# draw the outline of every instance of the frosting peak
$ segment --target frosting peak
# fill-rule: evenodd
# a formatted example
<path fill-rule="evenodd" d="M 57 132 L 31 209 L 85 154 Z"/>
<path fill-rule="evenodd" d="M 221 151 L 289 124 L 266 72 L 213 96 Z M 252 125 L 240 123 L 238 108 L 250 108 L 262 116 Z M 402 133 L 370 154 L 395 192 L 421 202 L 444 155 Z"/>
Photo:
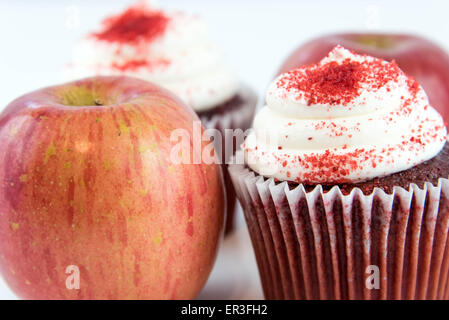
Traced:
<path fill-rule="evenodd" d="M 68 66 L 66 73 L 69 79 L 98 75 L 125 75 L 137 77 L 158 84 L 173 92 L 198 112 L 212 108 L 229 100 L 235 95 L 238 89 L 238 82 L 234 73 L 227 63 L 222 52 L 213 45 L 208 35 L 207 26 L 199 16 L 176 11 L 172 12 L 153 8 L 142 2 L 129 8 L 122 13 L 105 19 L 100 30 L 85 37 L 76 46 L 72 63 Z"/>
<path fill-rule="evenodd" d="M 425 92 L 413 79 L 406 76 L 394 62 L 390 62 L 364 55 L 359 55 L 338 46 L 318 64 L 302 67 L 280 75 L 270 86 L 266 98 L 267 104 L 254 119 L 254 131 L 246 140 L 244 146 L 248 165 L 260 174 L 278 179 L 310 184 L 333 184 L 347 182 L 359 182 L 405 170 L 433 157 L 443 148 L 447 133 L 441 116 L 430 106 Z"/>
<path fill-rule="evenodd" d="M 164 33 L 168 23 L 169 19 L 162 11 L 154 10 L 146 7 L 145 3 L 138 3 L 138 4 L 129 8 L 119 15 L 106 18 L 103 22 L 103 29 L 101 32 L 93 33 L 92 36 L 104 41 L 126 43 L 133 43 L 141 41 L 149 42 Z"/>
<path fill-rule="evenodd" d="M 277 79 L 276 84 L 276 88 L 285 92 L 293 95 L 296 100 L 305 102 L 309 106 L 318 104 L 323 105 L 336 105 L 351 106 L 351 103 L 365 91 L 375 92 L 387 84 L 388 82 L 397 80 L 401 72 L 398 66 L 394 62 L 390 63 L 382 60 L 353 54 L 349 51 L 339 46 L 333 49 L 326 58 L 316 65 L 299 68 L 286 73 Z"/>

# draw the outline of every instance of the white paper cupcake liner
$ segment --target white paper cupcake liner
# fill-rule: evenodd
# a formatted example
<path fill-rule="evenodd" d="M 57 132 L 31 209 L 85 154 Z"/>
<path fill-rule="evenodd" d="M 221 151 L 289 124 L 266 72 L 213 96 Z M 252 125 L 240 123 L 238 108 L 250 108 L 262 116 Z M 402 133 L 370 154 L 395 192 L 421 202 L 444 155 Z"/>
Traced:
<path fill-rule="evenodd" d="M 449 179 L 440 178 L 437 187 L 428 182 L 422 190 L 413 183 L 408 191 L 400 187 L 395 187 L 391 195 L 376 187 L 370 195 L 364 195 L 360 188 L 354 188 L 349 195 L 344 195 L 337 185 L 325 193 L 320 185 L 307 193 L 302 184 L 291 190 L 286 182 L 278 183 L 256 174 L 242 165 L 229 165 L 229 171 L 238 197 L 242 205 L 260 273 L 263 289 L 267 299 L 449 299 L 449 245 L 448 241 L 449 217 Z"/>

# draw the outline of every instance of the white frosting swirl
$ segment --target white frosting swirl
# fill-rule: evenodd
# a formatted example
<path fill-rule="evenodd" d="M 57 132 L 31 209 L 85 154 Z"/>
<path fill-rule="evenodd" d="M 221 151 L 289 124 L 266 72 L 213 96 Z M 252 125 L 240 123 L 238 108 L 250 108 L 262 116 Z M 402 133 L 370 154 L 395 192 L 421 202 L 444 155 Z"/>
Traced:
<path fill-rule="evenodd" d="M 67 67 L 66 76 L 70 79 L 98 75 L 125 75 L 137 77 L 160 85 L 173 92 L 197 111 L 207 110 L 228 100 L 234 96 L 238 89 L 238 84 L 234 73 L 226 62 L 221 52 L 210 43 L 205 23 L 197 16 L 189 15 L 179 12 L 162 12 L 169 19 L 164 32 L 150 42 L 130 43 L 120 43 L 101 40 L 93 36 L 89 36 L 82 39 L 75 49 L 73 60 Z M 138 10 L 154 10 L 142 5 Z M 126 65 L 131 66 L 135 62 L 139 63 L 126 69 Z"/>
<path fill-rule="evenodd" d="M 432 158 L 441 151 L 446 141 L 447 133 L 442 118 L 436 110 L 429 105 L 428 99 L 422 88 L 404 74 L 395 64 L 371 57 L 355 54 L 341 47 L 337 47 L 317 65 L 303 67 L 281 75 L 270 85 L 266 99 L 267 104 L 256 116 L 254 123 L 254 130 L 248 137 L 243 145 L 247 164 L 255 171 L 262 175 L 274 178 L 308 184 L 329 184 L 364 181 L 402 171 Z M 314 77 L 319 77 L 314 82 L 309 80 Z M 341 89 L 341 85 L 347 85 L 346 89 Z"/>

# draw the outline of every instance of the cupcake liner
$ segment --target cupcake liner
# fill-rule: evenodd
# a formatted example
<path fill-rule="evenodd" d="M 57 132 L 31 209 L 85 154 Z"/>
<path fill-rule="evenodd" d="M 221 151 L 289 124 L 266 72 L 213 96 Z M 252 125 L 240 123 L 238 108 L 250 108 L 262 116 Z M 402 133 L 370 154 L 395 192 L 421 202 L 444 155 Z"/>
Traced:
<path fill-rule="evenodd" d="M 449 241 L 448 237 L 449 221 L 449 179 L 440 178 L 437 187 L 427 181 L 422 189 L 412 183 L 408 191 L 400 187 L 395 187 L 391 195 L 376 187 L 371 194 L 365 196 L 359 188 L 354 188 L 349 195 L 344 195 L 337 185 L 325 193 L 320 185 L 308 193 L 301 184 L 292 190 L 286 182 L 275 183 L 273 179 L 264 178 L 242 165 L 229 165 L 229 171 L 239 199 L 242 205 L 260 273 L 266 299 L 449 299 Z M 377 275 L 378 283 L 371 277 Z"/>
<path fill-rule="evenodd" d="M 210 114 L 209 112 L 205 113 L 199 113 L 199 117 L 205 128 L 212 128 L 220 130 L 224 138 L 225 129 L 236 129 L 240 128 L 244 131 L 250 128 L 253 120 L 257 102 L 257 98 L 253 90 L 249 87 L 245 85 L 241 85 L 241 89 L 237 93 L 246 103 L 244 106 L 226 111 L 225 113 Z"/>
<path fill-rule="evenodd" d="M 255 111 L 257 98 L 254 92 L 247 85 L 242 85 L 241 88 L 237 94 L 246 102 L 243 106 L 229 110 L 225 112 L 217 112 L 217 114 L 212 114 L 208 112 L 204 114 L 199 113 L 199 117 L 204 127 L 210 129 L 215 129 L 219 130 L 222 136 L 222 149 L 221 151 L 223 167 L 223 175 L 226 188 L 227 209 L 226 224 L 226 233 L 229 233 L 233 229 L 233 225 L 236 201 L 236 195 L 227 169 L 226 168 L 226 163 L 232 156 L 232 154 L 228 154 L 226 158 L 224 157 L 225 153 L 225 129 L 241 129 L 244 131 L 250 128 L 251 126 Z M 233 155 L 236 151 L 236 143 L 233 143 Z"/>

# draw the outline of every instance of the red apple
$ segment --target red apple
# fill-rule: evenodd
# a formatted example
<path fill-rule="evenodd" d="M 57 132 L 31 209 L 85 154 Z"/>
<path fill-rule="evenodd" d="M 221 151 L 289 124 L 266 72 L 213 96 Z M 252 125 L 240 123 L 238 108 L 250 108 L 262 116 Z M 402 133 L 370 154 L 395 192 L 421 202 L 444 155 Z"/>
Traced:
<path fill-rule="evenodd" d="M 182 128 L 191 135 L 193 121 L 198 119 L 194 113 L 173 95 L 157 86 L 141 80 L 123 77 L 94 77 L 63 85 L 46 88 L 23 96 L 12 102 L 0 116 L 0 271 L 7 283 L 19 297 L 31 299 L 192 299 L 198 294 L 208 277 L 214 262 L 224 223 L 224 189 L 220 165 L 214 164 L 173 164 L 170 160 L 170 151 L 174 144 L 170 139 L 171 131 Z M 79 289 L 74 285 L 78 274 L 80 278 Z"/>
<path fill-rule="evenodd" d="M 437 45 L 421 37 L 403 34 L 349 34 L 336 34 L 324 36 L 314 39 L 302 45 L 293 52 L 284 62 L 278 72 L 279 74 L 294 68 L 307 64 L 316 63 L 326 56 L 330 50 L 338 44 L 357 53 L 362 53 L 388 60 L 395 60 L 403 71 L 409 75 L 414 77 L 424 88 L 430 100 L 430 103 L 441 113 L 446 122 L 449 122 L 449 55 Z"/>

